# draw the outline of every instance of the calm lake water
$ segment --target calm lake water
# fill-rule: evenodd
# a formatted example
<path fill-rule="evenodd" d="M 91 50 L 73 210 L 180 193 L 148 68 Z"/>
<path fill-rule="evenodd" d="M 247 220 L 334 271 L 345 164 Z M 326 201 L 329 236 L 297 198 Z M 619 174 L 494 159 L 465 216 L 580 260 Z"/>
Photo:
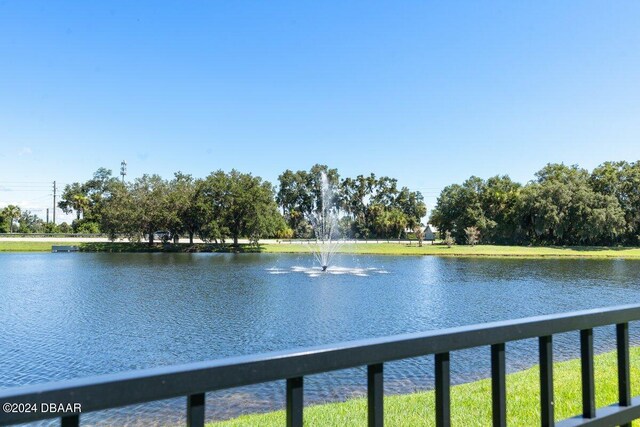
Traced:
<path fill-rule="evenodd" d="M 337 256 L 334 264 L 359 270 L 333 271 L 345 274 L 308 274 L 313 260 L 307 255 L 253 254 L 71 254 L 0 254 L 0 388 L 269 351 L 436 329 L 468 324 L 574 310 L 640 302 L 640 260 L 547 260 L 369 256 Z M 207 394 L 209 419 L 222 419 L 245 413 L 282 408 L 284 404 L 284 381 Z M 92 425 L 147 425 L 183 423 L 185 398 L 84 415 L 82 420 Z M 365 393 L 366 371 L 365 367 L 305 378 L 305 403 L 342 400 Z M 433 387 L 433 359 L 427 357 L 385 364 L 385 391 L 395 394 Z M 452 353 L 452 381 L 462 382 L 489 376 L 489 348 Z M 537 363 L 535 340 L 507 344 L 507 363 L 511 371 Z M 578 332 L 555 337 L 556 358 L 563 359 L 578 356 Z M 613 327 L 595 330 L 595 348 L 601 352 L 613 348 Z M 632 341 L 638 343 L 638 328 L 631 325 Z"/>

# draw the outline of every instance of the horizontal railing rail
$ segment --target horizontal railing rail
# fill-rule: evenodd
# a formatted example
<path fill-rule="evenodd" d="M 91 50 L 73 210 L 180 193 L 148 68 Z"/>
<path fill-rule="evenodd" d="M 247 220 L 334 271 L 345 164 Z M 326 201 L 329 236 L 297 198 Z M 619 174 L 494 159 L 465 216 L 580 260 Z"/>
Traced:
<path fill-rule="evenodd" d="M 449 352 L 483 346 L 491 346 L 492 409 L 494 426 L 506 426 L 506 386 L 505 343 L 530 338 L 539 338 L 541 426 L 593 426 L 630 425 L 632 420 L 640 417 L 640 397 L 631 397 L 628 323 L 640 319 L 640 304 L 615 307 L 541 316 L 380 338 L 368 339 L 296 350 L 245 356 L 62 381 L 0 390 L 0 404 L 8 403 L 36 405 L 55 403 L 65 406 L 79 403 L 82 413 L 183 396 L 187 396 L 187 426 L 204 426 L 205 392 L 286 379 L 287 426 L 301 426 L 303 417 L 303 377 L 309 375 L 356 367 L 367 366 L 368 390 L 368 421 L 370 426 L 381 426 L 383 422 L 383 363 L 392 361 L 435 354 L 436 426 L 450 426 L 450 385 Z M 578 330 L 581 350 L 583 415 L 554 424 L 552 335 Z M 619 403 L 603 408 L 595 408 L 593 328 L 615 324 L 618 362 Z M 0 424 L 4 425 L 55 418 L 55 414 L 39 412 L 31 413 L 0 412 Z M 60 418 L 62 426 L 78 426 L 81 414 L 73 413 Z"/>

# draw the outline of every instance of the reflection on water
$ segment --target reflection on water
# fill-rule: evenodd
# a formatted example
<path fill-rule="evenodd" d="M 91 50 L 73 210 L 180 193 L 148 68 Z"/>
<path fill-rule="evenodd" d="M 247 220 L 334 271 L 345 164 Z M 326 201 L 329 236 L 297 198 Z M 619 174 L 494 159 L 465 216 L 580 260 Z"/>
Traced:
<path fill-rule="evenodd" d="M 250 254 L 72 254 L 0 254 L 0 388 L 115 372 L 374 337 L 589 308 L 640 302 L 640 261 L 627 260 L 545 260 L 367 256 L 338 256 L 329 271 L 323 273 L 308 255 Z M 284 407 L 284 385 L 283 381 L 208 394 L 208 418 L 223 418 Z M 82 420 L 93 425 L 183 423 L 184 398 L 85 415 Z M 309 377 L 305 383 L 305 403 L 324 402 L 360 395 L 367 389 L 365 367 Z M 426 357 L 385 364 L 385 390 L 391 394 L 433 387 L 433 357 Z M 458 382 L 489 376 L 489 348 L 452 352 L 452 380 Z M 537 363 L 536 340 L 507 344 L 507 364 L 511 371 Z M 555 356 L 560 359 L 578 356 L 578 332 L 554 336 Z M 613 327 L 595 330 L 596 351 L 612 349 Z M 632 338 L 637 342 L 637 328 L 632 324 Z"/>

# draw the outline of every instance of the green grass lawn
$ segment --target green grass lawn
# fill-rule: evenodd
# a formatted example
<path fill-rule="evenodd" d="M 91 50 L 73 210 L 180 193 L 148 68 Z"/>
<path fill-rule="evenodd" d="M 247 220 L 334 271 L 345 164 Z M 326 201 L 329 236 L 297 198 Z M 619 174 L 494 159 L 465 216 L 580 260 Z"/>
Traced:
<path fill-rule="evenodd" d="M 456 245 L 450 248 L 443 245 L 436 245 L 426 244 L 420 247 L 415 242 L 411 244 L 401 243 L 347 243 L 340 246 L 338 252 L 356 254 L 395 255 L 425 255 L 475 257 L 511 257 L 538 258 L 542 257 L 557 258 L 632 258 L 640 259 L 640 248 L 618 247 L 537 247 L 515 246 L 479 245 L 473 247 L 462 245 Z M 164 245 L 159 242 L 150 247 L 145 243 L 116 242 L 84 243 L 65 241 L 56 242 L 20 241 L 0 241 L 0 252 L 45 252 L 50 251 L 52 245 L 78 245 L 81 251 L 94 252 L 253 252 L 276 253 L 307 253 L 313 251 L 309 245 L 293 243 L 261 244 L 259 248 L 241 243 L 237 248 L 228 245 L 202 244 L 190 245 L 186 243 Z"/>
<path fill-rule="evenodd" d="M 46 242 L 32 241 L 0 241 L 0 252 L 50 252 L 53 245 L 78 246 L 80 251 L 85 252 L 105 252 L 120 253 L 143 252 L 260 252 L 262 249 L 247 245 L 241 245 L 237 248 L 234 248 L 229 245 L 202 244 L 189 245 L 188 243 L 170 244 L 155 243 L 151 247 L 145 242 L 75 242 L 66 240 L 64 241 L 50 241 Z"/>
<path fill-rule="evenodd" d="M 0 252 L 50 252 L 53 245 L 79 246 L 82 243 L 68 241 L 52 242 L 16 241 L 0 241 Z"/>
<path fill-rule="evenodd" d="M 533 426 L 540 425 L 539 405 L 539 372 L 538 367 L 507 375 L 507 425 L 516 426 Z M 455 386 L 451 390 L 452 426 L 491 426 L 491 383 L 489 379 L 479 381 Z M 429 391 L 403 395 L 385 396 L 385 426 L 434 426 L 434 391 Z M 555 410 L 556 421 L 581 414 L 581 404 L 580 361 L 578 359 L 555 364 L 554 373 Z M 305 424 L 316 426 L 366 426 L 366 399 L 362 398 L 339 403 L 325 404 L 306 407 L 304 411 Z M 617 365 L 615 353 L 607 353 L 595 357 L 596 403 L 598 407 L 609 405 L 617 402 Z M 271 426 L 285 426 L 285 415 L 284 410 L 270 413 L 243 416 L 228 421 L 209 423 L 208 427 Z M 640 348 L 631 348 L 631 371 L 632 395 L 640 395 Z M 640 422 L 634 422 L 633 426 L 640 426 Z M 455 353 L 451 361 L 455 365 Z"/>
<path fill-rule="evenodd" d="M 474 247 L 463 245 L 456 245 L 450 248 L 444 245 L 436 245 L 426 244 L 420 247 L 415 243 L 410 244 L 394 243 L 371 243 L 365 244 L 360 243 L 356 244 L 343 244 L 338 251 L 342 253 L 391 255 L 427 255 L 450 256 L 477 256 L 486 257 L 490 256 L 503 257 L 586 257 L 609 258 L 640 258 L 640 248 L 579 247 L 537 247 L 515 246 L 479 245 Z M 261 245 L 263 252 L 274 253 L 290 253 L 311 252 L 311 247 L 307 245 L 281 243 L 279 244 L 269 244 Z"/>

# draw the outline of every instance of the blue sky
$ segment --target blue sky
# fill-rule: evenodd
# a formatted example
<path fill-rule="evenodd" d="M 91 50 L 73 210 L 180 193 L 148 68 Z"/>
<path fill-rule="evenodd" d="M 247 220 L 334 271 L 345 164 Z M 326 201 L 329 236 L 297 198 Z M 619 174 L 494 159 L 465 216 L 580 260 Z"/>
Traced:
<path fill-rule="evenodd" d="M 16 202 L 42 215 L 50 202 L 50 182 L 66 183 L 86 180 L 101 165 L 117 173 L 122 159 L 128 162 L 129 178 L 155 172 L 167 178 L 178 170 L 202 177 L 217 169 L 249 171 L 275 183 L 284 169 L 307 169 L 316 162 L 338 168 L 342 176 L 373 173 L 397 178 L 400 184 L 423 192 L 431 208 L 441 187 L 477 175 L 485 178 L 502 173 L 524 183 L 547 162 L 563 162 L 591 168 L 607 160 L 640 160 L 640 2 L 541 1 L 521 2 L 297 2 L 120 1 L 84 2 L 0 1 L 0 206 Z"/>

